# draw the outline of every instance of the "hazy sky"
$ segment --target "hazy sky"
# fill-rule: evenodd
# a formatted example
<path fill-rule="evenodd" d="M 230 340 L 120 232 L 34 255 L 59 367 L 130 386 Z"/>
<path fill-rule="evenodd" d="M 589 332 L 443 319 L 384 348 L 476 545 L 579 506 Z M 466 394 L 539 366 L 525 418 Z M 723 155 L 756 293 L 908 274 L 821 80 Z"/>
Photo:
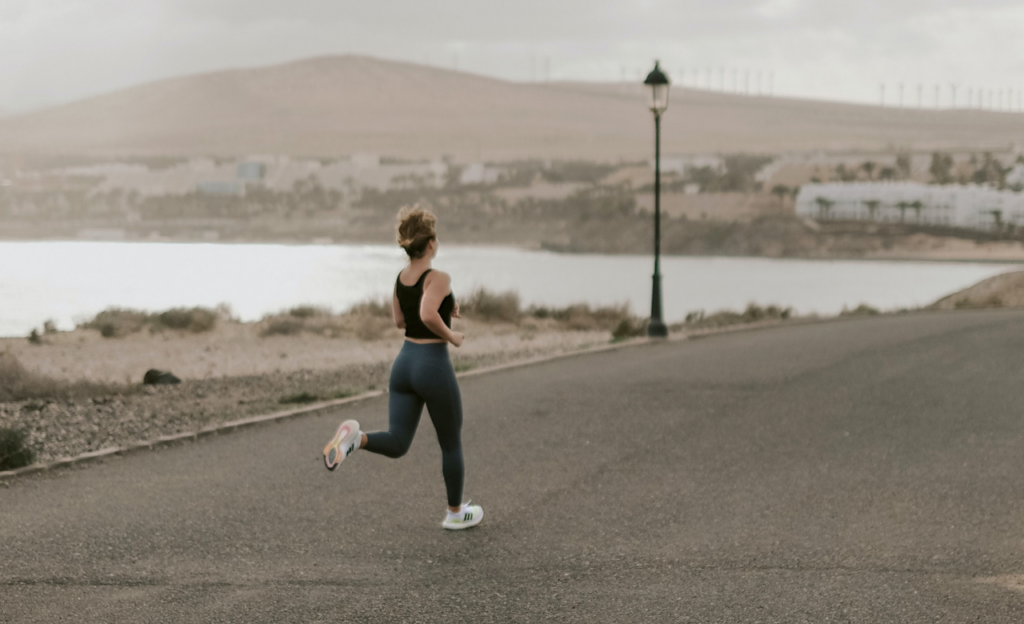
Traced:
<path fill-rule="evenodd" d="M 0 0 L 0 109 L 29 110 L 164 77 L 234 67 L 263 65 L 324 54 L 356 53 L 460 69 L 515 81 L 544 78 L 546 65 L 551 78 L 607 81 L 636 80 L 658 57 L 675 82 L 693 83 L 698 67 L 701 85 L 712 67 L 715 87 L 726 67 L 726 87 L 731 86 L 732 70 L 761 72 L 766 86 L 771 71 L 776 94 L 877 103 L 880 83 L 886 82 L 889 102 L 897 99 L 897 82 L 906 82 L 906 104 L 917 105 L 917 84 L 925 83 L 925 105 L 933 103 L 935 82 L 943 83 L 942 102 L 948 103 L 950 82 L 993 89 L 1024 88 L 1024 3 L 1019 0 L 575 0 L 287 0 Z"/>

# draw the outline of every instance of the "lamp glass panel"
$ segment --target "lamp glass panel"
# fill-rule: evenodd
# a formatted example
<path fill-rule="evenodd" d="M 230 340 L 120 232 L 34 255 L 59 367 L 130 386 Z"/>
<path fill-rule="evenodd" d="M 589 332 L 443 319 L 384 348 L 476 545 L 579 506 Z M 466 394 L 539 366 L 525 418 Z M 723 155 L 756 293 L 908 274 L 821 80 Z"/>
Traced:
<path fill-rule="evenodd" d="M 649 105 L 651 110 L 657 114 L 660 114 L 666 110 L 668 106 L 669 94 L 670 89 L 668 84 L 659 84 L 655 85 L 650 85 L 650 101 Z"/>

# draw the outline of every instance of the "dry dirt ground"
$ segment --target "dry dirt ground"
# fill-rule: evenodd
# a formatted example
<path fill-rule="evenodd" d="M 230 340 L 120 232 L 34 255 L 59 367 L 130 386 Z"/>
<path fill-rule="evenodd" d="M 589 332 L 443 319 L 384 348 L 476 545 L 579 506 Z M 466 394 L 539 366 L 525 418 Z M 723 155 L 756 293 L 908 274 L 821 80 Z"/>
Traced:
<path fill-rule="evenodd" d="M 14 356 L 27 371 L 62 381 L 85 380 L 117 384 L 114 392 L 75 398 L 36 398 L 0 404 L 0 426 L 24 430 L 39 462 L 187 431 L 248 416 L 268 413 L 317 400 L 327 400 L 387 386 L 390 364 L 403 343 L 401 333 L 391 328 L 365 341 L 353 336 L 333 338 L 309 334 L 262 336 L 263 325 L 227 322 L 206 333 L 141 331 L 121 338 L 102 338 L 98 331 L 84 329 L 43 336 L 43 344 L 32 344 L 24 338 L 0 338 L 0 355 Z M 543 321 L 527 320 L 518 325 L 456 321 L 456 328 L 468 333 L 463 349 L 450 348 L 456 371 L 577 350 L 610 342 L 610 332 L 563 330 Z M 178 386 L 144 387 L 140 384 L 146 369 L 170 370 L 184 381 Z"/>
<path fill-rule="evenodd" d="M 940 309 L 1010 307 L 1024 307 L 1024 270 L 1005 273 L 985 280 L 975 285 L 939 300 L 933 307 Z"/>

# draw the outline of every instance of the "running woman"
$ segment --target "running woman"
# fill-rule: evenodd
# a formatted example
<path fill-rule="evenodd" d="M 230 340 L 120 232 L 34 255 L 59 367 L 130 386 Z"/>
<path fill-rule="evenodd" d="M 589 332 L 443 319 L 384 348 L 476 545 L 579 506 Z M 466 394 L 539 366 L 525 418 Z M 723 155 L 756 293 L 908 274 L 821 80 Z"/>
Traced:
<path fill-rule="evenodd" d="M 448 274 L 432 269 L 431 264 L 438 250 L 435 215 L 415 205 L 401 210 L 398 217 L 397 234 L 398 243 L 409 255 L 409 263 L 397 278 L 392 299 L 394 320 L 398 329 L 405 329 L 405 342 L 392 367 L 389 386 L 389 429 L 385 432 L 363 433 L 355 420 L 344 421 L 323 451 L 325 466 L 332 471 L 349 455 L 359 448 L 393 458 L 402 457 L 410 447 L 425 403 L 442 449 L 442 472 L 446 486 L 448 510 L 442 525 L 445 529 L 465 529 L 479 524 L 483 516 L 482 506 L 463 503 L 464 464 L 461 443 L 462 410 L 460 390 L 448 352 L 448 343 L 461 348 L 465 334 L 451 330 L 451 318 L 462 318 L 451 290 L 451 279 Z"/>

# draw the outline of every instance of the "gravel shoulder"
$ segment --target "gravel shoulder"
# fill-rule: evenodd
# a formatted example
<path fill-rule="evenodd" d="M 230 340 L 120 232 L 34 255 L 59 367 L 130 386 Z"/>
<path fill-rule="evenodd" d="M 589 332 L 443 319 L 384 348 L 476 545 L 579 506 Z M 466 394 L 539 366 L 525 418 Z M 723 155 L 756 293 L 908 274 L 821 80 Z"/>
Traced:
<path fill-rule="evenodd" d="M 46 336 L 42 345 L 34 345 L 23 339 L 0 339 L 0 351 L 14 355 L 29 371 L 68 381 L 84 379 L 119 384 L 121 391 L 109 395 L 67 399 L 34 399 L 0 404 L 0 428 L 15 428 L 27 433 L 27 444 L 35 451 L 37 463 L 194 430 L 245 417 L 269 413 L 312 402 L 340 398 L 387 386 L 391 362 L 403 343 L 399 331 L 387 331 L 383 336 L 370 340 L 305 335 L 260 337 L 256 324 L 226 323 L 203 335 L 176 332 L 142 333 L 118 339 L 103 339 L 95 330 L 81 330 Z M 481 323 L 462 328 L 470 335 L 462 349 L 449 348 L 458 371 L 576 351 L 611 341 L 609 331 L 569 331 L 550 324 L 527 322 L 518 325 Z M 169 370 L 184 380 L 177 386 L 141 386 L 142 375 L 149 368 Z"/>

